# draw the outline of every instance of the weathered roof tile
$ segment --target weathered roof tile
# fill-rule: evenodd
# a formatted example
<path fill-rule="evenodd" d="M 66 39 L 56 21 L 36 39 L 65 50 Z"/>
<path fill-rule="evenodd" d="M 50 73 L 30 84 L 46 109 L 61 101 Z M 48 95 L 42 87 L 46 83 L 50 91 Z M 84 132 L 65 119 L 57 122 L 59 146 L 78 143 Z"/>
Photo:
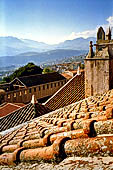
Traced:
<path fill-rule="evenodd" d="M 108 101 L 111 101 L 111 95 L 113 91 L 112 90 L 102 96 L 91 97 L 72 104 L 63 108 L 56 110 L 44 115 L 34 119 L 30 121 L 25 125 L 4 136 L 0 140 L 1 141 L 0 148 L 0 165 L 4 164 L 11 165 L 16 165 L 21 162 L 26 162 L 26 161 L 30 162 L 34 161 L 39 162 L 40 160 L 49 161 L 54 161 L 59 162 L 67 157 L 74 156 L 85 157 L 100 156 L 104 157 L 109 156 L 112 160 L 113 152 L 113 113 L 112 104 Z M 104 108 L 100 109 L 101 106 L 105 106 Z M 89 109 L 93 109 L 93 113 L 91 110 Z"/>

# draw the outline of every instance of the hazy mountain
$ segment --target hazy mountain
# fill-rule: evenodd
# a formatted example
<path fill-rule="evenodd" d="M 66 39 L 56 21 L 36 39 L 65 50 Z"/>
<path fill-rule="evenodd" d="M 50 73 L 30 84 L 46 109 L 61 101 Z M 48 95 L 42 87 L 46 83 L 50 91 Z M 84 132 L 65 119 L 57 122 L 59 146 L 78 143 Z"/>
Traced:
<path fill-rule="evenodd" d="M 17 39 L 19 38 L 8 36 L 10 37 L 0 37 L 0 56 L 16 55 L 22 53 L 29 52 L 30 50 L 30 52 L 34 51 L 38 52 L 42 52 L 46 50 L 46 51 L 51 49 L 51 46 L 48 45 L 44 43 L 31 40 L 23 39 Z"/>
<path fill-rule="evenodd" d="M 34 62 L 38 65 L 43 64 L 41 63 L 46 63 L 59 60 L 66 58 L 68 58 L 74 56 L 78 56 L 84 54 L 85 54 L 88 52 L 84 50 L 72 50 L 60 49 L 56 49 L 58 50 L 53 50 L 45 52 L 40 53 L 36 52 L 30 52 L 24 53 L 14 56 L 6 56 L 0 57 L 0 63 L 2 68 L 2 66 L 17 65 L 15 66 L 23 65 L 29 62 Z"/>
<path fill-rule="evenodd" d="M 77 38 L 73 40 L 67 40 L 62 43 L 58 44 L 59 45 L 55 47 L 59 48 L 66 49 L 83 50 L 88 50 L 89 46 L 89 42 L 92 41 L 93 41 L 94 44 L 96 42 L 96 38 L 92 37 L 91 37 L 86 39 L 82 38 Z"/>
<path fill-rule="evenodd" d="M 64 41 L 63 43 L 60 43 L 56 45 L 49 45 L 45 43 L 27 39 L 17 39 L 19 38 L 8 36 L 10 37 L 0 37 L 0 56 L 9 56 L 16 55 L 21 53 L 32 52 L 46 52 L 51 50 L 60 49 L 64 49 L 81 50 L 88 50 L 89 46 L 89 41 L 92 40 L 95 44 L 96 39 L 94 37 L 86 38 L 88 39 L 80 38 L 76 38 L 78 39 Z"/>
<path fill-rule="evenodd" d="M 39 42 L 27 39 L 19 39 L 15 37 L 10 37 L 12 36 L 8 37 L 0 37 L 0 67 L 5 66 L 16 65 L 22 65 L 27 63 L 31 61 L 32 62 L 34 62 L 39 65 L 40 64 L 48 62 L 55 61 L 70 57 L 74 56 L 78 56 L 87 53 L 89 48 L 89 41 L 93 41 L 94 44 L 96 40 L 94 37 L 91 37 L 86 39 L 82 38 L 78 38 L 73 40 L 68 40 L 63 42 L 56 45 L 49 45 L 42 42 Z"/>

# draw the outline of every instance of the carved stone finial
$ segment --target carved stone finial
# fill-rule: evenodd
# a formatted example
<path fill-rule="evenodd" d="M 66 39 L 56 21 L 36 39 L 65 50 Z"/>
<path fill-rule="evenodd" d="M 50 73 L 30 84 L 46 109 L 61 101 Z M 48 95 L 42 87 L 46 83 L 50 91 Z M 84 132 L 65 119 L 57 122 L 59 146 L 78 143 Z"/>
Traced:
<path fill-rule="evenodd" d="M 89 52 L 87 58 L 92 58 L 94 56 L 93 47 L 92 41 L 90 41 Z"/>
<path fill-rule="evenodd" d="M 77 73 L 77 75 L 80 75 L 81 74 L 80 70 L 80 66 L 78 66 Z"/>
<path fill-rule="evenodd" d="M 110 27 L 109 27 L 106 32 L 106 40 L 111 40 L 111 31 Z"/>
<path fill-rule="evenodd" d="M 37 103 L 37 101 L 35 95 L 32 95 L 32 98 L 31 103 L 33 104 Z"/>

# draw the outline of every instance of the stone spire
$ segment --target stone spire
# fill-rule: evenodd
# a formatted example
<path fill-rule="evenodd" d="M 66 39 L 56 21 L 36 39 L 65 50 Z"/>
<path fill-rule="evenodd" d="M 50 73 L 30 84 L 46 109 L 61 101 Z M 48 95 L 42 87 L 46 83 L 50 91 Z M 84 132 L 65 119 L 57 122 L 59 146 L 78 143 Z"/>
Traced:
<path fill-rule="evenodd" d="M 92 41 L 90 41 L 89 52 L 87 58 L 93 58 L 94 54 L 93 49 Z"/>
<path fill-rule="evenodd" d="M 109 27 L 106 32 L 106 40 L 111 40 L 111 31 L 110 27 Z"/>

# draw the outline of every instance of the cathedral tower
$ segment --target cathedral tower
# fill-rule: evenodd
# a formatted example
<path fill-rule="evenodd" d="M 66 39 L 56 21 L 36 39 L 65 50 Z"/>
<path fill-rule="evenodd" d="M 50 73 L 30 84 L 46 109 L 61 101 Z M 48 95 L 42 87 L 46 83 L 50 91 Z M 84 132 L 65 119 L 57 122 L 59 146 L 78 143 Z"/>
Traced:
<path fill-rule="evenodd" d="M 112 88 L 113 88 L 113 40 L 111 40 L 111 29 L 109 28 L 105 36 L 105 33 L 102 27 L 101 26 L 98 30 L 97 35 L 97 41 L 95 45 L 96 46 L 96 50 L 94 54 L 93 50 L 93 46 L 92 41 L 90 43 L 89 52 L 85 60 L 85 93 L 86 97 L 94 95 L 99 95 L 107 91 Z"/>

